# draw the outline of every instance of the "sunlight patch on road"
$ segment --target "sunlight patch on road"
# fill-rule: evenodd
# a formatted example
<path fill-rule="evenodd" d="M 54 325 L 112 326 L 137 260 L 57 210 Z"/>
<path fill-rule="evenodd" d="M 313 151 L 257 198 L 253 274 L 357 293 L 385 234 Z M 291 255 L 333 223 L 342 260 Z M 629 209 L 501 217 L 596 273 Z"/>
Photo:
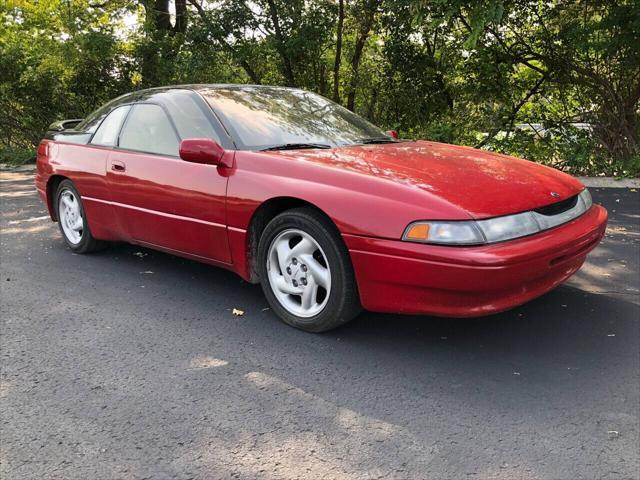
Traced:
<path fill-rule="evenodd" d="M 27 173 L 6 171 L 0 171 L 0 182 L 4 183 L 26 181 L 33 181 L 33 175 L 31 172 Z"/>
<path fill-rule="evenodd" d="M 568 285 L 578 288 L 584 291 L 599 294 L 609 294 L 613 292 L 624 295 L 628 295 L 629 300 L 636 304 L 639 291 L 635 285 L 620 283 L 620 279 L 629 275 L 629 269 L 625 263 L 616 259 L 612 259 L 607 264 L 599 265 L 589 262 L 585 263 L 576 275 L 569 280 Z"/>
<path fill-rule="evenodd" d="M 232 476 L 243 478 L 283 479 L 294 478 L 335 478 L 348 479 L 377 478 L 387 476 L 402 478 L 405 471 L 427 471 L 429 464 L 439 453 L 438 441 L 434 439 L 426 443 L 418 438 L 408 429 L 344 407 L 273 376 L 253 370 L 243 376 L 254 391 L 256 405 L 270 405 L 258 425 L 250 422 L 232 435 L 203 438 L 201 445 L 179 459 L 175 463 L 223 469 Z M 314 424 L 313 417 L 322 419 L 320 428 L 299 428 L 307 424 Z M 389 449 L 395 452 L 391 462 L 388 458 Z M 353 451 L 359 452 L 357 457 L 348 454 Z"/>
<path fill-rule="evenodd" d="M 11 385 L 8 381 L 2 380 L 0 380 L 0 398 L 5 398 L 8 394 L 11 389 Z"/>
<path fill-rule="evenodd" d="M 610 236 L 613 235 L 621 235 L 640 236 L 640 233 L 630 230 L 623 226 L 608 226 L 606 229 L 606 235 Z"/>
<path fill-rule="evenodd" d="M 37 196 L 37 192 L 33 189 L 29 189 L 31 190 L 23 190 L 7 191 L 9 192 L 4 191 L 0 192 L 0 197 L 5 198 L 14 198 L 32 196 Z"/>
<path fill-rule="evenodd" d="M 23 223 L 37 222 L 45 220 L 50 220 L 50 217 L 47 215 L 44 216 L 27 218 L 28 219 L 13 220 L 8 222 L 9 225 L 13 225 Z"/>
<path fill-rule="evenodd" d="M 8 235 L 30 233 L 38 233 L 46 230 L 51 227 L 50 223 L 45 225 L 37 225 L 30 227 L 15 227 L 3 229 L 1 231 L 2 235 Z"/>
<path fill-rule="evenodd" d="M 222 367 L 228 365 L 228 362 L 224 360 L 212 357 L 197 357 L 192 359 L 190 363 L 190 368 L 195 369 L 201 369 Z"/>
<path fill-rule="evenodd" d="M 478 472 L 470 472 L 466 474 L 470 477 L 468 478 L 473 478 L 491 480 L 510 480 L 514 479 L 523 480 L 536 479 L 540 478 L 539 473 L 534 472 L 533 468 L 521 465 L 519 459 L 517 459 L 515 464 L 509 464 L 508 462 L 504 462 L 496 469 L 489 469 Z"/>

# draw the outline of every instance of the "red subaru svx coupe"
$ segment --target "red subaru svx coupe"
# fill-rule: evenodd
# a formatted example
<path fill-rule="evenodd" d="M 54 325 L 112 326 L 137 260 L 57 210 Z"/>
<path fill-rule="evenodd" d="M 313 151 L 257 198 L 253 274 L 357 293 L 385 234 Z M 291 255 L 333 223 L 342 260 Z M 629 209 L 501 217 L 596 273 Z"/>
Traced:
<path fill-rule="evenodd" d="M 593 204 L 590 194 L 579 181 L 559 171 L 524 160 L 470 148 L 425 141 L 398 140 L 348 110 L 316 94 L 292 88 L 232 85 L 187 85 L 137 91 L 114 99 L 85 119 L 54 123 L 38 149 L 36 187 L 71 251 L 82 253 L 97 250 L 110 241 L 126 241 L 230 269 L 249 282 L 260 283 L 274 312 L 288 324 L 312 332 L 326 331 L 350 320 L 363 308 L 374 311 L 461 317 L 485 315 L 509 309 L 553 289 L 577 271 L 605 233 L 607 210 Z"/>

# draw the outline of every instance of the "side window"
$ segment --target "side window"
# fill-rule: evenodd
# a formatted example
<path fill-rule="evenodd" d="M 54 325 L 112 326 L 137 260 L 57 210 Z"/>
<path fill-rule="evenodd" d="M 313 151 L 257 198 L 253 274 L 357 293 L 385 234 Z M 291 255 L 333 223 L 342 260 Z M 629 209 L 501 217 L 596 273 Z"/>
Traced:
<path fill-rule="evenodd" d="M 168 117 L 165 112 L 160 106 L 152 104 L 140 104 L 132 106 L 132 109 L 120 135 L 119 144 L 121 148 L 151 153 L 174 156 L 178 156 L 179 152 L 179 140 Z"/>
<path fill-rule="evenodd" d="M 162 100 L 175 124 L 181 139 L 196 138 L 210 138 L 220 143 L 219 135 L 215 131 L 209 119 L 203 110 L 209 107 L 203 102 L 199 102 L 195 93 L 190 91 L 170 91 Z"/>
<path fill-rule="evenodd" d="M 98 109 L 88 115 L 76 128 L 76 130 L 93 134 L 99 126 L 106 115 L 116 107 L 130 101 L 134 98 L 135 94 L 129 93 L 116 98 L 103 105 Z"/>
<path fill-rule="evenodd" d="M 102 122 L 91 140 L 91 144 L 110 146 L 116 145 L 119 132 L 123 121 L 130 108 L 128 105 L 114 109 Z"/>

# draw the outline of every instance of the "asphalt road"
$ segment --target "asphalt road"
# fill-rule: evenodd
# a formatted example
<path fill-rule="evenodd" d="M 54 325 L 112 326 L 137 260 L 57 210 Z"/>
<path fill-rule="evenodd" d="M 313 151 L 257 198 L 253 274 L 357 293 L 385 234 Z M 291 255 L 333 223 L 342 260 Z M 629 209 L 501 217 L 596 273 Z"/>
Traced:
<path fill-rule="evenodd" d="M 543 297 L 510 312 L 483 319 L 455 320 L 365 313 L 342 329 L 320 335 L 303 333 L 281 324 L 267 308 L 259 287 L 244 283 L 232 273 L 134 246 L 117 245 L 99 254 L 71 255 L 34 192 L 31 173 L 2 173 L 1 295 L 0 474 L 1 479 L 276 478 L 587 479 L 640 478 L 639 429 L 640 193 L 625 189 L 592 190 L 594 199 L 609 208 L 611 219 L 607 237 L 572 281 Z M 243 317 L 232 316 L 233 307 L 246 311 Z"/>

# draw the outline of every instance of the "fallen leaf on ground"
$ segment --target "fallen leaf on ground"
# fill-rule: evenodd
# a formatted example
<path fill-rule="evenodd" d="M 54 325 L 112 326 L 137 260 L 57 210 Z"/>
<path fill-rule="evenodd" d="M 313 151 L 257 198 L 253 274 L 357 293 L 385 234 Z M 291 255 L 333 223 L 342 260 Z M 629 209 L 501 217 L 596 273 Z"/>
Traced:
<path fill-rule="evenodd" d="M 232 314 L 238 316 L 243 316 L 244 314 L 244 312 L 245 311 L 234 308 L 233 307 Z"/>

